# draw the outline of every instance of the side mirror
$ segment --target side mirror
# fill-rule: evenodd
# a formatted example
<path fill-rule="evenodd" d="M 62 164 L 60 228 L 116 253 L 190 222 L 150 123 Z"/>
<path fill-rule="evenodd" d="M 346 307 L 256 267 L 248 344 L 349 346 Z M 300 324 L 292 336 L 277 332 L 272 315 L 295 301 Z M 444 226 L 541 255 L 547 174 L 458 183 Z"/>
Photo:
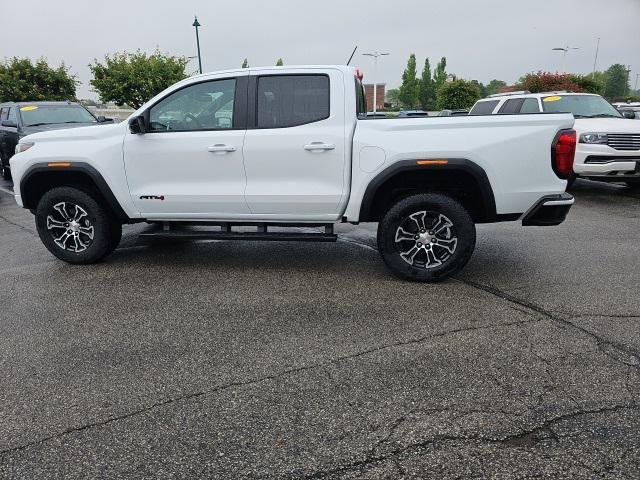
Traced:
<path fill-rule="evenodd" d="M 17 128 L 17 125 L 15 121 L 13 120 L 3 120 L 1 124 L 2 126 L 6 127 Z"/>
<path fill-rule="evenodd" d="M 102 115 L 101 115 L 97 117 L 97 121 L 100 123 L 102 123 L 106 121 L 106 117 Z"/>
<path fill-rule="evenodd" d="M 630 110 L 621 110 L 621 112 L 624 118 L 631 119 L 635 119 L 635 115 L 634 111 Z"/>
<path fill-rule="evenodd" d="M 145 119 L 143 115 L 140 115 L 133 118 L 129 121 L 129 129 L 132 134 L 144 134 L 146 131 L 146 124 Z"/>

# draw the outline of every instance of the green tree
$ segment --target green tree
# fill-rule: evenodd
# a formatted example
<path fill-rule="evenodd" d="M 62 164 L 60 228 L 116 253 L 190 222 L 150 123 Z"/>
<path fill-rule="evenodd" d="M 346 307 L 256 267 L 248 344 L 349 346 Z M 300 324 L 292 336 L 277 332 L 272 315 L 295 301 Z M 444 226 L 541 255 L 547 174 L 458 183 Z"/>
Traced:
<path fill-rule="evenodd" d="M 284 63 L 282 58 L 279 58 L 276 63 L 276 66 L 284 66 Z"/>
<path fill-rule="evenodd" d="M 248 60 L 246 57 L 242 63 L 241 68 L 249 68 L 249 65 Z"/>
<path fill-rule="evenodd" d="M 0 101 L 34 101 L 57 100 L 74 100 L 76 93 L 76 87 L 79 83 L 74 75 L 70 74 L 67 67 L 63 64 L 56 68 L 50 67 L 45 59 L 40 59 L 33 63 L 30 59 L 13 57 L 0 63 Z"/>
<path fill-rule="evenodd" d="M 434 109 L 436 104 L 436 91 L 435 82 L 432 77 L 429 58 L 426 58 L 419 84 L 419 102 L 423 110 L 429 111 Z"/>
<path fill-rule="evenodd" d="M 446 62 L 446 57 L 442 57 L 440 61 L 437 65 L 434 74 L 434 80 L 436 92 L 445 84 L 447 80 L 446 66 L 447 60 Z"/>
<path fill-rule="evenodd" d="M 185 57 L 181 57 L 165 55 L 156 49 L 150 56 L 139 50 L 134 53 L 116 53 L 112 55 L 106 55 L 103 64 L 94 59 L 94 63 L 89 65 L 94 77 L 89 83 L 99 95 L 102 102 L 107 102 L 111 101 L 120 106 L 127 104 L 136 110 L 151 98 L 176 82 L 185 78 L 185 67 L 188 61 Z"/>
<path fill-rule="evenodd" d="M 507 83 L 504 81 L 496 79 L 492 79 L 486 86 L 486 90 L 485 96 L 494 94 L 499 93 L 499 90 L 507 86 Z"/>
<path fill-rule="evenodd" d="M 473 83 L 461 79 L 445 83 L 437 90 L 437 107 L 440 109 L 469 109 L 480 97 L 480 92 L 477 86 Z"/>
<path fill-rule="evenodd" d="M 415 54 L 411 54 L 406 68 L 402 76 L 402 84 L 399 89 L 399 99 L 403 107 L 408 108 L 413 108 L 418 104 L 419 88 L 419 81 L 417 77 L 416 59 Z"/>
<path fill-rule="evenodd" d="M 627 67 L 621 64 L 614 64 L 609 67 L 606 72 L 606 83 L 604 87 L 604 96 L 610 100 L 623 99 L 628 94 L 629 90 Z"/>
<path fill-rule="evenodd" d="M 478 89 L 480 93 L 481 98 L 483 98 L 488 95 L 487 92 L 487 87 L 481 82 L 477 80 L 471 80 L 470 83 L 474 84 Z"/>
<path fill-rule="evenodd" d="M 401 103 L 399 97 L 399 92 L 400 92 L 398 88 L 393 88 L 395 89 L 390 89 L 386 91 L 386 95 L 385 102 L 389 104 L 390 104 L 391 108 L 395 109 L 400 107 Z"/>

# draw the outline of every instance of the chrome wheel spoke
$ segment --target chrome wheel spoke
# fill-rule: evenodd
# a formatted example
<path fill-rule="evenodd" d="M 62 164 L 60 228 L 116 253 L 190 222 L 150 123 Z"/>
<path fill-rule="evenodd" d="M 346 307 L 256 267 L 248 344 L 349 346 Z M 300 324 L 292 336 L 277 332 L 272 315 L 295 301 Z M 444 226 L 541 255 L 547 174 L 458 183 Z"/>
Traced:
<path fill-rule="evenodd" d="M 50 214 L 47 218 L 47 229 L 52 230 L 50 229 L 57 228 L 62 228 L 66 229 L 67 227 L 64 222 L 59 222 L 61 221 L 55 220 Z"/>
<path fill-rule="evenodd" d="M 430 229 L 433 233 L 434 235 L 438 235 L 438 233 L 444 229 L 444 228 L 453 226 L 452 222 L 446 217 L 444 215 L 440 214 L 435 222 L 435 223 Z"/>
<path fill-rule="evenodd" d="M 437 243 L 434 244 L 433 247 L 440 247 L 446 250 L 451 254 L 454 252 L 457 245 L 457 238 L 453 238 L 451 239 L 438 239 Z"/>
<path fill-rule="evenodd" d="M 94 235 L 94 228 L 93 226 L 90 226 L 86 227 L 78 227 L 79 233 L 81 233 L 87 236 L 91 239 L 93 239 Z"/>
<path fill-rule="evenodd" d="M 81 218 L 82 218 L 87 215 L 87 212 L 83 209 L 77 205 L 74 205 L 75 209 L 75 215 L 74 213 L 73 221 L 79 222 Z"/>
<path fill-rule="evenodd" d="M 59 212 L 63 219 L 68 222 L 72 221 L 72 219 L 68 214 L 66 211 L 66 202 L 62 202 L 55 205 L 54 204 L 54 209 Z"/>
<path fill-rule="evenodd" d="M 60 237 L 56 238 L 54 238 L 54 241 L 60 248 L 65 249 L 67 248 L 66 244 L 67 240 L 73 236 L 73 234 L 67 230 Z"/>
<path fill-rule="evenodd" d="M 434 253 L 433 249 L 428 249 L 427 251 L 426 249 L 427 255 L 427 257 L 426 268 L 430 268 L 438 266 L 442 264 L 442 261 L 436 257 L 435 253 Z"/>
<path fill-rule="evenodd" d="M 424 218 L 425 220 L 426 212 L 424 211 L 420 211 L 422 212 L 417 212 L 409 216 L 410 219 L 414 221 L 417 226 L 419 231 L 424 231 L 426 228 Z"/>
<path fill-rule="evenodd" d="M 399 227 L 396 233 L 395 240 L 395 242 L 398 242 L 408 240 L 415 241 L 415 236 L 416 234 L 409 232 L 408 232 L 401 227 Z"/>
<path fill-rule="evenodd" d="M 404 261 L 410 264 L 413 264 L 414 259 L 418 252 L 424 248 L 425 247 L 419 247 L 415 244 L 411 249 L 407 251 L 400 254 Z"/>

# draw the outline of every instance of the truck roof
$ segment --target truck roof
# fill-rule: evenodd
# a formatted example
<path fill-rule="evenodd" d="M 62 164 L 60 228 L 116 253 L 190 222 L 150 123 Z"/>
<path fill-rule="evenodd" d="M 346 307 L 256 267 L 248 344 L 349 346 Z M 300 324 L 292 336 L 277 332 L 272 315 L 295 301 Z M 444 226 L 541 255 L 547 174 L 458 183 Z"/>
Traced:
<path fill-rule="evenodd" d="M 278 71 L 301 70 L 313 70 L 324 69 L 339 70 L 348 73 L 355 73 L 355 67 L 343 65 L 285 65 L 283 66 L 260 66 L 244 68 L 238 68 L 225 70 L 204 72 L 201 74 L 195 75 L 189 78 L 205 77 L 211 75 L 229 74 L 246 72 L 265 71 L 272 71 L 276 72 Z"/>

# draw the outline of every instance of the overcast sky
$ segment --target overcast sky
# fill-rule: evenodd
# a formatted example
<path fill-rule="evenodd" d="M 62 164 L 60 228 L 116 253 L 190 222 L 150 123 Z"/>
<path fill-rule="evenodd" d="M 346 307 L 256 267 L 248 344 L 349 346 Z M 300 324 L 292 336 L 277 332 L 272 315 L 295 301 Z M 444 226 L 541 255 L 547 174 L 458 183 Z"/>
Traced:
<path fill-rule="evenodd" d="M 345 63 L 355 44 L 360 48 L 352 63 L 364 69 L 366 81 L 371 81 L 372 60 L 360 53 L 377 50 L 391 53 L 379 62 L 378 81 L 397 87 L 410 52 L 417 54 L 419 69 L 428 55 L 433 66 L 440 57 L 447 56 L 449 72 L 468 79 L 477 79 L 485 83 L 496 77 L 511 83 L 527 72 L 541 70 L 554 71 L 562 69 L 562 52 L 551 51 L 552 47 L 580 47 L 567 55 L 567 71 L 586 73 L 592 71 L 597 37 L 601 38 L 598 68 L 603 69 L 614 63 L 631 64 L 631 87 L 640 71 L 640 0 L 280 0 L 157 0 L 153 1 L 117 0 L 0 0 L 0 57 L 46 57 L 53 65 L 64 61 L 82 82 L 78 90 L 79 98 L 96 97 L 90 90 L 88 62 L 116 51 L 152 50 L 156 47 L 171 54 L 191 56 L 196 54 L 193 17 L 196 13 L 202 26 L 200 30 L 203 70 L 208 71 L 239 67 L 246 56 L 251 66 L 273 65 L 280 56 L 288 64 L 318 64 Z M 190 73 L 197 69 L 197 61 L 191 61 L 188 67 Z"/>

